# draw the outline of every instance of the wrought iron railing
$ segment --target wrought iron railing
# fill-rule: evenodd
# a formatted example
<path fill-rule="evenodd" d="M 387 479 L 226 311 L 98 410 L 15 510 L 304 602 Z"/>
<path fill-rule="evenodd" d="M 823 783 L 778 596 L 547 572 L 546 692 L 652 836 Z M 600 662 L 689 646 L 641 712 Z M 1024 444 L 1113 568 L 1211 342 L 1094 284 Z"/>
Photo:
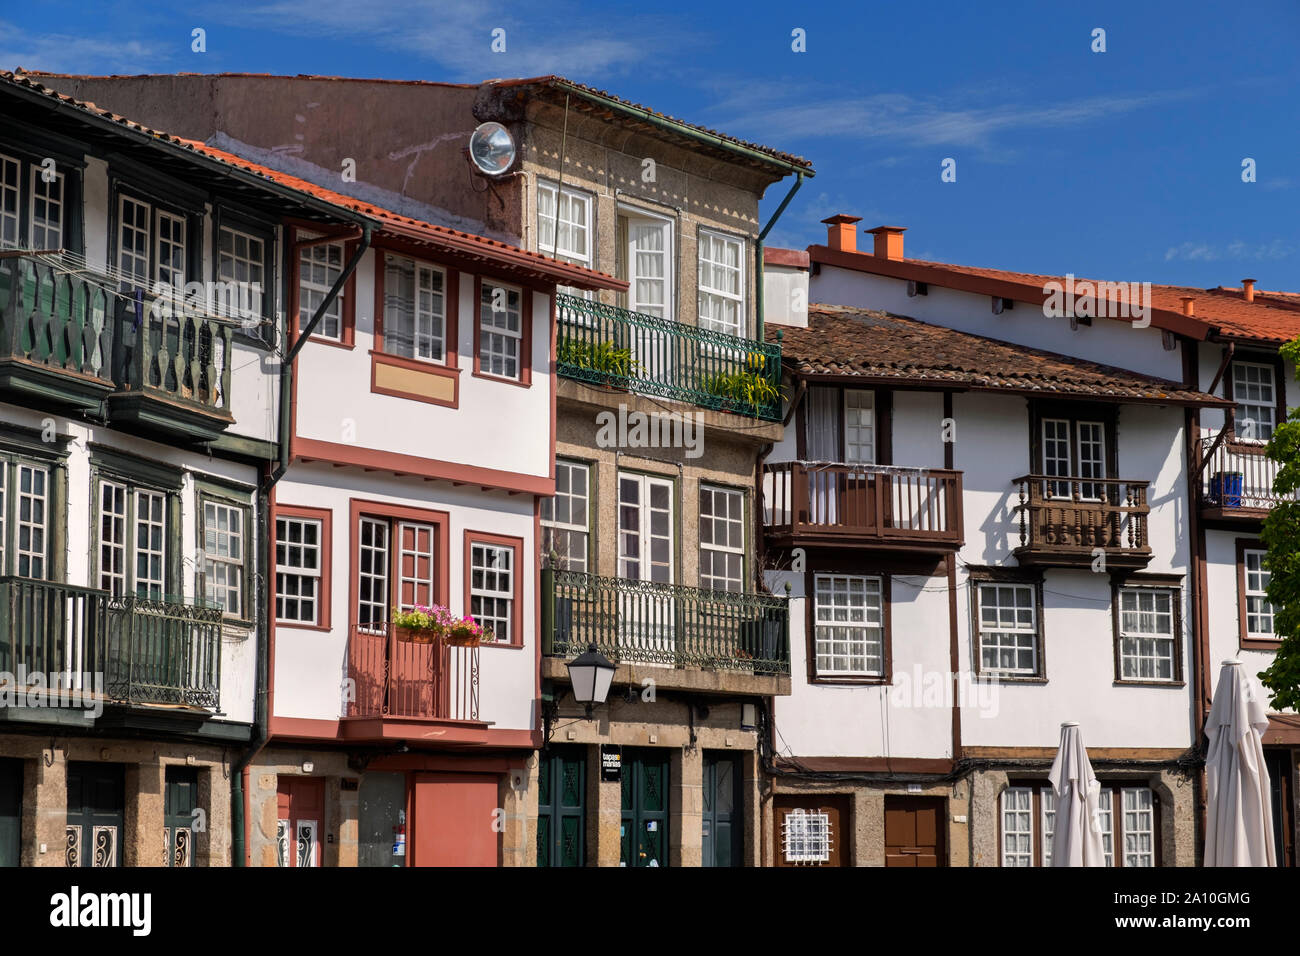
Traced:
<path fill-rule="evenodd" d="M 116 296 L 101 283 L 56 267 L 53 263 L 38 257 L 0 253 L 0 359 L 18 359 L 50 369 L 101 380 L 106 385 L 111 384 L 109 370 L 115 333 Z"/>
<path fill-rule="evenodd" d="M 151 600 L 130 596 L 112 596 L 107 591 L 20 577 L 0 577 L 0 670 L 16 676 L 23 670 L 31 676 L 39 672 L 48 683 L 54 675 L 64 676 L 76 686 L 92 690 L 102 675 L 103 694 L 108 700 L 132 703 L 174 703 L 213 709 L 219 706 L 222 614 L 219 609 L 178 601 Z"/>
<path fill-rule="evenodd" d="M 110 697 L 137 702 L 175 703 L 214 709 L 219 705 L 220 683 L 222 612 L 219 608 L 177 601 L 154 600 L 135 596 L 113 596 L 108 603 L 107 689 Z"/>
<path fill-rule="evenodd" d="M 962 543 L 962 475 L 961 471 L 852 464 L 792 461 L 764 465 L 764 524 L 774 534 L 849 537 L 876 541 Z"/>
<path fill-rule="evenodd" d="M 346 708 L 346 717 L 411 717 L 479 721 L 479 646 L 450 646 L 440 640 L 430 643 L 417 643 L 399 639 L 398 629 L 386 624 L 353 625 L 349 636 L 348 663 L 351 695 Z"/>
<path fill-rule="evenodd" d="M 1149 511 L 1147 492 L 1149 481 L 1029 475 L 1013 479 L 1019 490 L 1018 514 L 1020 547 L 1041 550 L 1086 550 L 1096 548 L 1143 552 L 1148 549 L 1147 522 Z"/>
<path fill-rule="evenodd" d="M 1298 494 L 1283 495 L 1273 492 L 1273 485 L 1278 473 L 1279 464 L 1265 454 L 1265 443 L 1226 439 L 1216 444 L 1216 435 L 1208 435 L 1201 438 L 1201 453 L 1204 460 L 1208 456 L 1201 473 L 1201 488 L 1202 502 L 1211 507 L 1227 510 L 1246 510 L 1265 511 L 1284 501 L 1297 500 Z"/>
<path fill-rule="evenodd" d="M 790 669 L 788 602 L 767 593 L 720 591 L 545 569 L 543 573 L 543 638 L 545 655 L 565 658 L 574 657 L 593 645 L 613 661 L 749 671 L 759 674 L 788 674 Z"/>
<path fill-rule="evenodd" d="M 557 373 L 565 377 L 599 386 L 622 389 L 774 421 L 781 420 L 781 346 L 677 322 L 570 295 L 557 294 Z"/>

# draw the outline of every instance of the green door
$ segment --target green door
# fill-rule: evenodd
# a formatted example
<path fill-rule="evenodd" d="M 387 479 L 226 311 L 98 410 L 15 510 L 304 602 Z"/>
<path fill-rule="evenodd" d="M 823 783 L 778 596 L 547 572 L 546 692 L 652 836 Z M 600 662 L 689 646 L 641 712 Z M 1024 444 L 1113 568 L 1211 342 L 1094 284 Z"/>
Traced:
<path fill-rule="evenodd" d="M 625 750 L 623 751 L 621 780 L 622 794 L 621 849 L 620 866 L 668 866 L 669 791 L 669 756 L 662 750 Z"/>
<path fill-rule="evenodd" d="M 585 865 L 585 783 L 586 755 L 584 747 L 551 747 L 541 755 L 539 771 L 539 806 L 537 836 L 537 866 L 580 867 Z"/>
<path fill-rule="evenodd" d="M 67 798 L 65 864 L 71 867 L 116 867 L 121 865 L 120 844 L 124 826 L 124 768 L 120 765 L 85 762 L 69 762 L 67 766 Z"/>
<path fill-rule="evenodd" d="M 741 812 L 740 759 L 735 755 L 706 755 L 703 764 L 702 864 L 706 867 L 737 867 L 742 865 L 743 853 L 741 842 L 743 835 L 743 816 Z"/>
<path fill-rule="evenodd" d="M 22 761 L 15 759 L 2 759 L 0 763 L 0 866 L 18 866 L 20 862 L 20 847 L 21 833 L 20 828 L 22 793 Z"/>
<path fill-rule="evenodd" d="M 194 811 L 198 805 L 198 773 L 196 769 L 185 767 L 167 767 L 165 773 L 164 844 L 166 856 L 165 866 L 188 867 L 193 865 L 193 838 L 195 815 Z"/>

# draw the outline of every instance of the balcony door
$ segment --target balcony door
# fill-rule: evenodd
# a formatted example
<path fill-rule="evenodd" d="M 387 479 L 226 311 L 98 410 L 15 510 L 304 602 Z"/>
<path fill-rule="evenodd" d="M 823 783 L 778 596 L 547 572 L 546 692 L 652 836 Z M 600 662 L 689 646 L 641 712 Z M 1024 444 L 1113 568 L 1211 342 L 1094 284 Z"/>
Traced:
<path fill-rule="evenodd" d="M 620 473 L 618 479 L 618 573 L 620 578 L 635 583 L 620 590 L 619 645 L 638 652 L 642 661 L 670 664 L 674 662 L 676 617 L 675 603 L 664 588 L 650 586 L 674 584 L 674 485 L 671 480 L 647 475 Z"/>
<path fill-rule="evenodd" d="M 643 213 L 623 210 L 618 216 L 618 274 L 628 281 L 627 306 L 632 312 L 667 320 L 676 319 L 673 304 L 673 237 L 671 220 Z M 636 325 L 629 329 L 632 357 L 639 367 L 637 376 L 660 382 L 672 381 L 677 358 L 673 353 L 674 337 L 667 332 Z"/>
<path fill-rule="evenodd" d="M 870 527 L 875 525 L 875 501 L 872 484 L 875 479 L 871 470 L 854 471 L 842 466 L 876 464 L 878 449 L 875 392 L 865 389 L 814 387 L 809 389 L 805 413 L 806 459 L 808 463 L 809 522 L 820 525 L 844 525 Z"/>

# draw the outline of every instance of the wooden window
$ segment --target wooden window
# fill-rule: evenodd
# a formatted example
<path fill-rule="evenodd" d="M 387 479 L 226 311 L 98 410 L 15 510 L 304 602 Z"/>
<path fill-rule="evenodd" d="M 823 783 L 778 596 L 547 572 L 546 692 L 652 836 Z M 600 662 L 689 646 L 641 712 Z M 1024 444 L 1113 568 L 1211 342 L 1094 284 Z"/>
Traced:
<path fill-rule="evenodd" d="M 1239 639 L 1242 647 L 1257 649 L 1275 649 L 1280 638 L 1275 633 L 1274 610 L 1267 597 L 1267 587 L 1272 575 L 1266 566 L 1267 552 L 1256 539 L 1237 539 L 1237 552 Z"/>
<path fill-rule="evenodd" d="M 17 159 L 0 153 L 0 247 L 12 248 L 20 246 L 21 224 L 21 164 Z"/>
<path fill-rule="evenodd" d="M 182 292 L 190 264 L 187 219 L 182 215 L 158 207 L 139 199 L 121 193 L 119 197 L 117 242 L 118 266 L 126 285 L 139 287 L 150 293 L 155 283 L 168 284 L 178 295 Z"/>
<path fill-rule="evenodd" d="M 344 259 L 344 245 L 340 241 L 309 246 L 301 249 L 299 258 L 298 329 L 305 328 L 342 272 Z M 312 335 L 341 342 L 344 334 L 344 305 L 347 289 L 343 288 L 324 312 Z"/>
<path fill-rule="evenodd" d="M 543 557 L 548 566 L 561 570 L 584 572 L 588 570 L 590 508 L 589 467 L 586 463 L 559 459 L 556 463 L 556 495 L 541 500 L 542 546 Z"/>
<path fill-rule="evenodd" d="M 46 466 L 18 460 L 0 459 L 0 570 L 23 577 L 47 579 L 50 571 L 51 504 L 50 473 Z M 10 519 L 13 526 L 6 526 Z"/>
<path fill-rule="evenodd" d="M 838 676 L 878 678 L 885 675 L 886 655 L 885 651 L 884 586 L 882 577 L 844 574 L 815 574 L 814 581 L 815 668 L 817 677 Z"/>
<path fill-rule="evenodd" d="M 698 234 L 698 297 L 699 325 L 704 328 L 736 336 L 745 335 L 744 260 L 744 243 L 738 239 L 701 229 Z"/>
<path fill-rule="evenodd" d="M 699 572 L 701 588 L 726 591 L 742 591 L 744 587 L 744 494 L 739 491 L 701 483 L 699 499 Z"/>
<path fill-rule="evenodd" d="M 978 665 L 980 673 L 1011 677 L 1041 677 L 1041 638 L 1040 621 L 1041 601 L 1036 584 L 1010 581 L 977 582 L 975 593 L 978 642 Z"/>
<path fill-rule="evenodd" d="M 646 475 L 619 473 L 619 527 L 618 574 L 623 578 L 661 583 L 672 583 L 674 579 L 673 484 L 670 480 Z"/>
<path fill-rule="evenodd" d="M 63 173 L 57 173 L 47 181 L 45 168 L 32 164 L 31 169 L 31 208 L 30 212 L 31 232 L 30 244 L 32 249 L 62 249 L 64 245 L 65 203 L 64 199 L 65 177 Z"/>
<path fill-rule="evenodd" d="M 1242 440 L 1266 441 L 1271 438 L 1276 424 L 1275 416 L 1278 408 L 1277 385 L 1274 366 L 1267 364 L 1234 360 L 1232 364 L 1232 398 L 1235 402 L 1235 436 Z"/>
<path fill-rule="evenodd" d="M 1139 867 L 1159 866 L 1159 805 L 1154 792 L 1148 786 L 1117 784 L 1102 785 L 1098 802 L 1098 821 L 1100 825 L 1106 866 Z M 1003 791 L 1000 798 L 1000 860 L 1003 867 L 1051 866 L 1056 804 L 1054 792 L 1049 784 L 1042 782 L 1014 783 Z M 1117 860 L 1115 853 L 1117 844 L 1121 849 Z"/>
<path fill-rule="evenodd" d="M 122 195 L 119 200 L 119 231 L 118 235 L 119 269 L 124 277 L 135 280 L 135 284 L 144 287 L 151 285 L 150 253 L 151 211 L 149 205 Z"/>
<path fill-rule="evenodd" d="M 1116 630 L 1118 669 L 1117 680 L 1125 681 L 1173 683 L 1181 679 L 1181 635 L 1180 592 L 1175 588 L 1141 586 L 1116 588 Z"/>
<path fill-rule="evenodd" d="M 476 362 L 476 373 L 519 381 L 522 377 L 524 328 L 522 301 L 524 293 L 518 289 L 481 280 L 478 310 L 478 328 Z"/>
<path fill-rule="evenodd" d="M 559 197 L 558 221 L 559 225 L 558 238 L 556 233 L 557 213 L 556 208 L 557 186 L 544 182 L 537 182 L 538 196 L 537 220 L 538 230 L 538 251 L 544 255 L 554 254 L 556 258 L 573 264 L 590 267 L 592 263 L 591 210 L 592 203 L 589 195 L 565 188 Z"/>
<path fill-rule="evenodd" d="M 616 270 L 618 277 L 629 281 L 629 290 L 618 297 L 632 311 L 663 318 L 676 318 L 673 306 L 672 221 L 645 212 L 624 209 L 619 211 Z"/>
<path fill-rule="evenodd" d="M 263 238 L 222 225 L 218 231 L 217 260 L 217 278 L 225 285 L 214 289 L 214 308 L 219 314 L 239 319 L 247 325 L 254 321 L 260 321 L 265 309 L 264 297 L 270 294 L 266 273 L 267 241 Z"/>
<path fill-rule="evenodd" d="M 169 557 L 169 529 L 167 496 L 164 492 L 134 486 L 125 481 L 105 479 L 99 482 L 98 509 L 99 533 L 99 587 L 116 595 L 130 594 L 152 600 L 164 600 L 168 590 L 167 562 Z"/>
<path fill-rule="evenodd" d="M 829 814 L 825 812 L 795 808 L 784 815 L 782 822 L 782 855 L 787 864 L 814 864 L 828 862 L 830 858 L 831 836 Z"/>
<path fill-rule="evenodd" d="M 332 542 L 330 532 L 330 511 L 276 505 L 275 555 L 276 619 L 278 623 L 329 629 L 330 571 Z"/>
<path fill-rule="evenodd" d="M 874 392 L 862 389 L 844 389 L 844 431 L 843 435 L 844 463 L 873 464 L 876 459 Z"/>
<path fill-rule="evenodd" d="M 447 564 L 446 513 L 353 500 L 351 507 L 354 532 L 353 551 L 354 576 L 351 600 L 358 628 L 375 632 L 385 630 L 392 606 L 405 610 L 417 605 L 430 606 L 447 601 Z"/>
<path fill-rule="evenodd" d="M 202 506 L 203 571 L 207 601 L 221 607 L 225 616 L 239 618 L 245 617 L 245 593 L 246 551 L 245 525 L 247 512 L 245 508 L 210 499 L 203 499 Z"/>
<path fill-rule="evenodd" d="M 466 577 L 465 612 L 492 634 L 492 643 L 514 646 L 522 646 L 522 584 L 524 569 L 520 566 L 523 550 L 522 539 L 478 532 L 467 531 L 465 537 L 465 571 Z"/>
<path fill-rule="evenodd" d="M 389 354 L 441 363 L 448 361 L 447 336 L 447 275 L 443 269 L 390 253 L 385 256 L 385 271 L 383 285 L 383 351 Z"/>

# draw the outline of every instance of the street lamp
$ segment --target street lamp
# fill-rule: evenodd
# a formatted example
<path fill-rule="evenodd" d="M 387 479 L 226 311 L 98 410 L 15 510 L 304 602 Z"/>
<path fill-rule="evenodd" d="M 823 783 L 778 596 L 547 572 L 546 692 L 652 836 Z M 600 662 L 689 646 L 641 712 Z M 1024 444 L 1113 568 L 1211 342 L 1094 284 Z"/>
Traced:
<path fill-rule="evenodd" d="M 586 706 L 586 719 L 591 720 L 594 705 L 604 702 L 610 687 L 616 666 L 599 652 L 594 644 L 590 644 L 586 652 L 567 664 L 574 695 L 576 701 Z"/>

